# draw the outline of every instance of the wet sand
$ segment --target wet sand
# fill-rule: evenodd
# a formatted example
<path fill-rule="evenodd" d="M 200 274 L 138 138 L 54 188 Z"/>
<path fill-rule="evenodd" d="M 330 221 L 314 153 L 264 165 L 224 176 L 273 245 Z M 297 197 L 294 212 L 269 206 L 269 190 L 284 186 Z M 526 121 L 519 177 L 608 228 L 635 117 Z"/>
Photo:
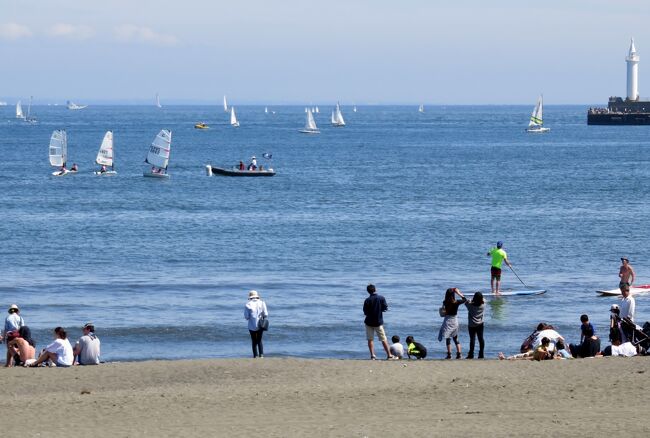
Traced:
<path fill-rule="evenodd" d="M 280 359 L 273 358 L 182 361 L 155 361 L 105 364 L 94 367 L 23 369 L 1 369 L 0 380 L 4 403 L 1 425 L 3 436 L 73 437 L 78 436 L 116 437 L 243 436 L 286 437 L 326 436 L 367 437 L 422 436 L 590 436 L 619 435 L 648 436 L 650 423 L 647 418 L 647 385 L 650 381 L 650 357 L 604 358 L 542 362 L 486 360 L 384 361 Z"/>

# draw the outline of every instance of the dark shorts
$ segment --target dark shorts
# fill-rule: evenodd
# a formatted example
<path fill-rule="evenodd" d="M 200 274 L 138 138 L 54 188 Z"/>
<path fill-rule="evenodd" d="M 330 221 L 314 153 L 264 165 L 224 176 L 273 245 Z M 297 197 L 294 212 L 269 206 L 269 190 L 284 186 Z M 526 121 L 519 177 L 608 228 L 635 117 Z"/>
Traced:
<path fill-rule="evenodd" d="M 491 268 L 491 278 L 499 280 L 501 279 L 501 274 L 502 270 L 500 268 L 492 267 Z"/>
<path fill-rule="evenodd" d="M 628 288 L 630 287 L 630 283 L 628 282 L 620 282 L 619 285 L 619 289 L 624 287 L 628 287 Z"/>

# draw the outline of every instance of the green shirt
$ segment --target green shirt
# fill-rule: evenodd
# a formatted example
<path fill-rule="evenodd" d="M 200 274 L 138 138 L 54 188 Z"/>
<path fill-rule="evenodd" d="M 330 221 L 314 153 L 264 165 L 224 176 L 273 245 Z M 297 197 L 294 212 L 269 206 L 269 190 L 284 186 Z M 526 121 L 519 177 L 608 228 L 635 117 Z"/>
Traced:
<path fill-rule="evenodd" d="M 489 253 L 492 257 L 492 259 L 491 266 L 497 268 L 501 269 L 502 264 L 505 259 L 507 258 L 507 254 L 504 250 L 499 248 L 493 247 L 489 252 Z"/>

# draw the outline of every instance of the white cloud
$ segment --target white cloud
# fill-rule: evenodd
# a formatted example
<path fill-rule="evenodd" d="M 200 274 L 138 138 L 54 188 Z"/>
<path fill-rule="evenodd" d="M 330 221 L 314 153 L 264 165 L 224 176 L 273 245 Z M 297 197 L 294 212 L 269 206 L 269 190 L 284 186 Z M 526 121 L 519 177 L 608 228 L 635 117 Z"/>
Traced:
<path fill-rule="evenodd" d="M 62 23 L 58 23 L 49 28 L 47 32 L 50 36 L 74 39 L 79 39 L 81 40 L 91 38 L 95 33 L 93 28 L 89 26 L 83 25 L 75 25 Z"/>
<path fill-rule="evenodd" d="M 114 29 L 115 36 L 118 40 L 126 42 L 135 42 L 144 43 L 167 46 L 176 46 L 179 42 L 177 37 L 173 35 L 159 33 L 147 27 L 141 27 L 133 25 L 122 25 Z"/>
<path fill-rule="evenodd" d="M 10 40 L 14 40 L 31 37 L 33 35 L 30 29 L 26 26 L 15 23 L 7 23 L 3 24 L 0 24 L 0 39 Z"/>

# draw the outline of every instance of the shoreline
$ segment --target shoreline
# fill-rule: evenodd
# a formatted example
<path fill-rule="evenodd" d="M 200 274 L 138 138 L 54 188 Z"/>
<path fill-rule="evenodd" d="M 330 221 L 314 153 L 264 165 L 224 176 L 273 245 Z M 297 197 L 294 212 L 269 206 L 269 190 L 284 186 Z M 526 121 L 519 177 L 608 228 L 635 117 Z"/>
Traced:
<path fill-rule="evenodd" d="M 399 436 L 405 434 L 417 436 L 464 436 L 480 431 L 484 436 L 505 436 L 517 434 L 575 436 L 576 425 L 582 434 L 602 435 L 623 409 L 629 421 L 617 421 L 616 430 L 640 436 L 650 430 L 643 418 L 650 364 L 645 357 L 543 361 L 456 360 L 390 361 L 278 358 L 242 359 L 159 360 L 47 369 L 13 368 L 0 373 L 0 384 L 5 389 L 6 399 L 34 418 L 27 427 L 22 421 L 2 422 L 5 433 L 32 436 L 68 436 L 94 433 L 99 436 L 177 436 L 187 430 L 212 436 L 236 436 L 259 433 L 269 436 Z"/>

